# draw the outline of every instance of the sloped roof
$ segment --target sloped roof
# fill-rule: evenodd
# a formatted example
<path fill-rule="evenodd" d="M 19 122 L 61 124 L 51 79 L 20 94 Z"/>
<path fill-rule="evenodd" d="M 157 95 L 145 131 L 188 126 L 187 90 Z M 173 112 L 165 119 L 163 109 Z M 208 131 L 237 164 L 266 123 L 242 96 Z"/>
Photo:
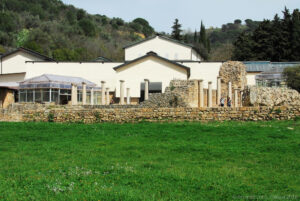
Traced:
<path fill-rule="evenodd" d="M 160 34 L 157 34 L 151 37 L 149 37 L 145 39 L 128 45 L 123 47 L 123 49 L 128 49 L 126 48 L 132 47 L 145 42 L 153 39 L 157 37 L 158 37 L 165 40 L 181 45 L 187 47 L 194 49 L 198 54 L 200 54 L 197 48 L 196 49 L 193 45 L 184 43 L 180 41 L 170 38 L 166 36 L 164 36 Z"/>
<path fill-rule="evenodd" d="M 22 84 L 34 84 L 49 83 L 68 84 L 74 84 L 81 85 L 83 82 L 87 84 L 87 86 L 93 87 L 97 85 L 96 84 L 85 79 L 80 77 L 63 76 L 59 75 L 47 74 L 43 74 L 43 75 L 31 78 L 26 80 L 22 82 L 19 83 Z"/>
<path fill-rule="evenodd" d="M 129 65 L 136 62 L 148 57 L 152 57 L 151 56 L 172 64 L 184 69 L 187 71 L 188 77 L 190 77 L 190 68 L 188 67 L 173 61 L 167 59 L 163 57 L 158 56 L 156 53 L 151 51 L 152 52 L 149 52 L 145 55 L 134 60 L 128 61 L 130 62 L 125 62 L 124 64 L 117 66 L 112 69 L 117 70 L 121 68 Z"/>
<path fill-rule="evenodd" d="M 2 55 L 1 58 L 4 58 L 11 55 L 16 53 L 20 51 L 32 55 L 41 59 L 45 61 L 55 61 L 55 60 L 51 58 L 41 54 L 32 50 L 25 48 L 21 47 L 17 49 L 8 53 Z"/>

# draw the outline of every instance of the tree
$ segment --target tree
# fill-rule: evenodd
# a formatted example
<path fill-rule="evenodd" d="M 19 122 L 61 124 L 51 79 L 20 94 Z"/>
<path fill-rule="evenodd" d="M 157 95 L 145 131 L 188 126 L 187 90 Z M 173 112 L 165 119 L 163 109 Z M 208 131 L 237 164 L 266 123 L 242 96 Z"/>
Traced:
<path fill-rule="evenodd" d="M 283 57 L 284 53 L 283 51 L 284 45 L 284 37 L 281 26 L 282 23 L 277 13 L 274 17 L 272 24 L 272 33 L 273 47 L 274 51 L 273 55 L 271 59 L 273 61 L 281 61 Z"/>
<path fill-rule="evenodd" d="M 200 32 L 199 43 L 202 44 L 206 49 L 207 47 L 207 39 L 205 27 L 202 21 L 201 22 Z"/>
<path fill-rule="evenodd" d="M 194 36 L 194 42 L 195 44 L 198 40 L 198 37 L 197 32 L 195 29 Z"/>
<path fill-rule="evenodd" d="M 295 9 L 292 15 L 292 24 L 291 41 L 291 60 L 296 61 L 300 61 L 300 13 L 298 9 Z"/>
<path fill-rule="evenodd" d="M 84 32 L 86 36 L 90 36 L 91 37 L 96 35 L 96 30 L 94 25 L 89 19 L 85 18 L 79 21 L 79 25 L 82 29 Z"/>
<path fill-rule="evenodd" d="M 283 76 L 284 76 L 286 80 L 287 86 L 298 91 L 299 93 L 300 91 L 300 66 L 296 66 L 298 67 L 289 67 L 284 69 Z"/>
<path fill-rule="evenodd" d="M 17 37 L 17 41 L 16 44 L 17 42 L 17 47 L 21 47 L 25 45 L 24 44 L 28 41 L 29 37 L 29 33 L 30 33 L 28 29 L 24 29 L 18 33 Z"/>
<path fill-rule="evenodd" d="M 252 50 L 254 41 L 253 41 L 251 36 L 250 33 L 243 32 L 234 43 L 233 57 L 231 58 L 234 60 L 245 61 L 250 60 L 253 58 L 253 54 Z"/>
<path fill-rule="evenodd" d="M 141 32 L 147 37 L 151 36 L 154 32 L 154 31 L 153 27 L 150 26 L 148 21 L 142 18 L 136 18 L 135 21 L 134 19 L 130 25 L 135 31 L 140 32 Z"/>
<path fill-rule="evenodd" d="M 182 33 L 181 26 L 183 25 L 179 24 L 179 20 L 177 19 L 175 19 L 174 25 L 172 27 L 173 31 L 172 29 L 172 33 L 171 37 L 176 40 L 180 41 L 182 40 L 181 31 Z"/>

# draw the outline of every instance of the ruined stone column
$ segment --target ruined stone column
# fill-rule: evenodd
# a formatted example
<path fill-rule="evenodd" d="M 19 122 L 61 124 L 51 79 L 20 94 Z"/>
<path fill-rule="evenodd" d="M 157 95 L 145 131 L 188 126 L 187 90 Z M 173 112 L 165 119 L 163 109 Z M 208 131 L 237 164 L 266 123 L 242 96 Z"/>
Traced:
<path fill-rule="evenodd" d="M 217 105 L 220 106 L 221 92 L 221 77 L 217 77 Z"/>
<path fill-rule="evenodd" d="M 204 92 L 203 88 L 204 90 L 203 84 L 203 80 L 199 80 L 199 100 L 200 104 L 199 105 L 200 107 L 204 107 Z"/>
<path fill-rule="evenodd" d="M 91 92 L 91 96 L 90 99 L 91 97 L 90 104 L 93 105 L 94 105 L 94 89 L 92 87 Z"/>
<path fill-rule="evenodd" d="M 105 81 L 101 81 L 101 105 L 105 105 Z"/>
<path fill-rule="evenodd" d="M 232 101 L 232 84 L 230 81 L 228 84 L 228 96 Z"/>
<path fill-rule="evenodd" d="M 110 99 L 109 92 L 109 88 L 106 88 L 106 105 L 110 105 Z"/>
<path fill-rule="evenodd" d="M 85 105 L 86 105 L 87 99 L 87 94 L 86 83 L 83 82 L 82 85 L 82 104 Z"/>
<path fill-rule="evenodd" d="M 127 97 L 126 95 L 127 99 L 127 105 L 130 105 L 131 103 L 130 90 L 130 88 L 127 88 Z"/>
<path fill-rule="evenodd" d="M 212 107 L 212 82 L 210 82 L 212 81 L 208 82 L 208 106 L 209 108 Z"/>
<path fill-rule="evenodd" d="M 120 80 L 120 104 L 123 105 L 124 105 L 124 83 L 125 81 L 124 80 Z"/>
<path fill-rule="evenodd" d="M 240 91 L 240 107 L 243 107 L 243 91 Z"/>
<path fill-rule="evenodd" d="M 71 98 L 72 105 L 77 105 L 78 104 L 77 95 L 77 85 L 72 83 Z"/>
<path fill-rule="evenodd" d="M 234 103 L 234 107 L 238 107 L 238 90 L 240 89 L 236 88 L 234 90 L 234 99 L 235 97 Z"/>
<path fill-rule="evenodd" d="M 149 80 L 147 79 L 143 80 L 145 81 L 145 90 L 144 99 L 147 100 L 149 99 Z"/>

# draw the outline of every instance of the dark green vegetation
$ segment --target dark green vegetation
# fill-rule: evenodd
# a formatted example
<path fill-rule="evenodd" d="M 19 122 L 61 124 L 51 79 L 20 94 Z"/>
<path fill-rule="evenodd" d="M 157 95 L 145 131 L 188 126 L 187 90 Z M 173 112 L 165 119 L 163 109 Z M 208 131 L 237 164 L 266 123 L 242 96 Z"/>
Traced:
<path fill-rule="evenodd" d="M 300 66 L 296 66 L 298 67 L 293 67 L 285 68 L 283 74 L 283 75 L 286 79 L 286 80 L 288 87 L 289 87 L 296 90 L 300 93 Z"/>
<path fill-rule="evenodd" d="M 286 8 L 283 12 L 284 16 L 281 20 L 277 14 L 276 14 L 273 20 L 265 20 L 252 32 L 247 33 L 245 32 L 240 35 L 234 45 L 233 59 L 238 60 L 250 60 L 285 61 L 300 61 L 300 13 L 298 9 L 295 9 L 292 14 Z"/>
<path fill-rule="evenodd" d="M 134 41 L 140 40 L 145 36 L 149 36 L 153 34 L 154 30 L 145 19 L 138 18 L 129 23 L 125 22 L 119 18 L 109 18 L 103 15 L 90 15 L 83 10 L 63 4 L 60 0 L 0 0 L 0 53 L 22 46 L 44 54 L 59 60 L 76 61 L 89 61 L 101 56 L 120 61 L 123 60 L 123 46 Z"/>
<path fill-rule="evenodd" d="M 233 23 L 229 23 L 222 25 L 222 28 L 213 28 L 213 27 L 206 29 L 203 22 L 201 22 L 200 30 L 193 33 L 189 32 L 185 33 L 183 37 L 184 38 L 184 42 L 194 44 L 194 46 L 198 48 L 204 58 L 213 61 L 224 61 L 232 59 L 233 47 L 233 43 L 237 40 L 238 36 L 244 32 L 251 32 L 255 30 L 258 26 L 260 22 L 249 19 L 245 20 L 245 24 L 242 24 L 242 20 L 236 19 Z"/>
<path fill-rule="evenodd" d="M 300 193 L 300 121 L 294 121 L 254 122 L 197 123 L 150 123 L 128 124 L 96 124 L 92 125 L 74 124 L 30 123 L 0 123 L 0 200 L 198 200 L 248 200 L 247 195 L 253 200 L 274 200 L 299 199 Z"/>

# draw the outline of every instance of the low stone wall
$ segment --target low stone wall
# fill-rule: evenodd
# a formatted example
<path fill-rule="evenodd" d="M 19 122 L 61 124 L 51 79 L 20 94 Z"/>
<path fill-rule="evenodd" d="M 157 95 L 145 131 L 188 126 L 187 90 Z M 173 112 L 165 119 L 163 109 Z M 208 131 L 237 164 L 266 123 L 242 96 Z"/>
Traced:
<path fill-rule="evenodd" d="M 253 106 L 282 106 L 286 105 L 291 106 L 300 106 L 300 93 L 299 93 L 295 90 L 286 88 L 282 88 L 274 87 L 276 88 L 268 87 L 260 87 L 252 86 L 245 90 L 244 105 Z"/>
<path fill-rule="evenodd" d="M 45 106 L 43 107 L 37 107 L 34 109 L 17 107 L 10 110 L 0 110 L 0 121 L 22 121 L 29 122 L 33 121 L 44 122 L 74 122 L 89 123 L 112 122 L 125 123 L 123 122 L 156 121 L 227 121 L 231 120 L 246 121 L 254 121 L 271 120 L 275 119 L 280 120 L 288 120 L 300 116 L 300 107 L 288 107 L 284 106 L 278 107 L 252 107 L 230 108 L 141 108 L 137 107 L 111 108 L 74 107 L 50 106 Z"/>

